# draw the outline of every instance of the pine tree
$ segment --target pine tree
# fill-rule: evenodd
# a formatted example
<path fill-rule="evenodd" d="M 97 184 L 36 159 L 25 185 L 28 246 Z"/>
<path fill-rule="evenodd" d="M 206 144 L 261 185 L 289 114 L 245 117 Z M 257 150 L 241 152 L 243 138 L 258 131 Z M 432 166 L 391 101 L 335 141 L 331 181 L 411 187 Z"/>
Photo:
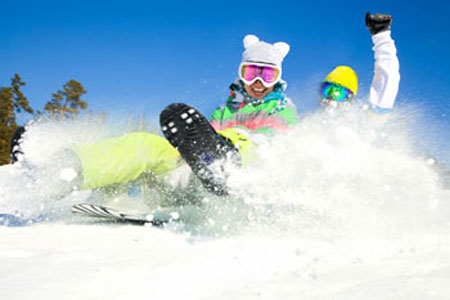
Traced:
<path fill-rule="evenodd" d="M 56 93 L 52 94 L 52 99 L 45 104 L 44 110 L 48 112 L 59 120 L 79 114 L 81 109 L 86 109 L 88 105 L 86 101 L 80 100 L 82 96 L 88 92 L 83 88 L 81 83 L 75 80 L 70 80 L 63 86 L 63 90 L 58 90 Z"/>
<path fill-rule="evenodd" d="M 32 114 L 33 110 L 29 105 L 28 99 L 25 97 L 20 89 L 26 85 L 18 74 L 15 74 L 13 78 L 11 78 L 11 87 L 1 87 L 0 90 L 0 165 L 7 164 L 10 162 L 10 149 L 11 137 L 17 128 L 16 117 L 17 113 L 24 111 Z"/>

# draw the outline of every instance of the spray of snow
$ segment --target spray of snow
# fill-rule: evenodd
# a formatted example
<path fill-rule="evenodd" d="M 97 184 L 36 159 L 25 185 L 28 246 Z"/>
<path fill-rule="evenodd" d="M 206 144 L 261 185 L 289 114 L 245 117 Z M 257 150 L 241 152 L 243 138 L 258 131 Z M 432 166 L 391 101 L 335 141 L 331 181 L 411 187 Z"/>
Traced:
<path fill-rule="evenodd" d="M 259 144 L 259 160 L 246 169 L 232 171 L 228 181 L 234 193 L 228 197 L 215 197 L 202 192 L 196 204 L 171 207 L 169 212 L 181 220 L 161 230 L 149 227 L 84 225 L 81 218 L 69 217 L 70 204 L 83 201 L 91 195 L 91 191 L 72 191 L 69 196 L 63 197 L 67 191 L 62 183 L 74 180 L 64 149 L 78 143 L 92 142 L 111 136 L 111 128 L 99 121 L 83 120 L 67 123 L 44 122 L 30 126 L 23 142 L 24 156 L 18 164 L 0 168 L 0 211 L 19 214 L 35 220 L 49 220 L 32 226 L 15 228 L 0 226 L 0 273 L 6 274 L 0 281 L 7 289 L 0 290 L 0 295 L 11 298 L 43 298 L 56 297 L 70 299 L 118 298 L 221 299 L 360 299 L 370 295 L 375 299 L 447 299 L 449 291 L 447 281 L 450 275 L 449 192 L 441 187 L 438 175 L 427 160 L 417 153 L 408 122 L 414 115 L 405 110 L 391 116 L 384 127 L 356 108 L 344 112 L 324 111 L 305 116 L 299 127 L 289 133 Z M 119 194 L 103 202 L 112 205 L 124 205 L 131 209 L 145 209 L 153 199 L 136 199 L 124 202 Z M 59 276 L 68 271 L 72 276 Z"/>
<path fill-rule="evenodd" d="M 444 224 L 449 214 L 449 204 L 442 198 L 438 175 L 430 166 L 427 160 L 416 154 L 409 135 L 408 123 L 394 115 L 384 126 L 380 126 L 380 120 L 373 119 L 356 108 L 345 112 L 323 111 L 304 118 L 298 128 L 287 135 L 276 137 L 267 144 L 260 146 L 260 160 L 251 169 L 232 176 L 232 182 L 245 198 L 246 202 L 259 207 L 270 226 L 278 222 L 283 230 L 289 229 L 303 233 L 316 232 L 318 226 L 325 226 L 336 234 L 377 235 L 396 237 L 407 232 L 412 234 L 418 231 L 426 232 L 438 224 Z"/>

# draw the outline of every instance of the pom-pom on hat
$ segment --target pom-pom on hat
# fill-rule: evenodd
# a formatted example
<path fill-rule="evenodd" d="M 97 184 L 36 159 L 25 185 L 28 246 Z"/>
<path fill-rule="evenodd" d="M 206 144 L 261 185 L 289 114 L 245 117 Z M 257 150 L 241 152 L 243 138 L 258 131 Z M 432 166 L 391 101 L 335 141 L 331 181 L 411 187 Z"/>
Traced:
<path fill-rule="evenodd" d="M 281 70 L 281 65 L 284 58 L 290 50 L 290 46 L 284 42 L 279 42 L 272 44 L 266 42 L 260 41 L 258 37 L 254 35 L 249 34 L 244 37 L 243 42 L 245 50 L 242 55 L 242 62 L 252 62 L 265 63 L 279 67 Z"/>

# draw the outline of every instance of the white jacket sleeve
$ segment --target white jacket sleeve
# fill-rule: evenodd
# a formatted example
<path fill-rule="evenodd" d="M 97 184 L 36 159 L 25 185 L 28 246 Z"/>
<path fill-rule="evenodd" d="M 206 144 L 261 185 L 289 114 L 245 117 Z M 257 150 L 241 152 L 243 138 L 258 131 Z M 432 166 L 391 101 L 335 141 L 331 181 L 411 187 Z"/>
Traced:
<path fill-rule="evenodd" d="M 372 106 L 373 110 L 378 111 L 381 113 L 389 111 L 393 108 L 398 91 L 400 78 L 399 67 L 399 61 L 396 54 L 397 51 L 393 40 L 391 37 L 391 31 L 385 31 L 372 36 L 372 38 L 374 45 L 373 49 L 375 53 L 375 61 L 374 76 L 370 90 L 369 101 Z"/>

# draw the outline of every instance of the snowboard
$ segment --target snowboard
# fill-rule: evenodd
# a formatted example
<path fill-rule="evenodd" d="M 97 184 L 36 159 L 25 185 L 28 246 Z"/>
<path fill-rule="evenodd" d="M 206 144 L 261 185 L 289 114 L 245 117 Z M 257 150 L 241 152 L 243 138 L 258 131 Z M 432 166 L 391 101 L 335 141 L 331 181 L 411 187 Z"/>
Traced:
<path fill-rule="evenodd" d="M 99 218 L 103 221 L 115 223 L 125 223 L 137 225 L 144 225 L 148 224 L 160 227 L 167 223 L 178 220 L 179 217 L 168 214 L 157 213 L 157 212 L 149 214 L 128 214 L 112 208 L 94 204 L 88 203 L 82 203 L 73 205 L 71 209 L 72 213 L 90 217 Z"/>
<path fill-rule="evenodd" d="M 170 105 L 163 110 L 160 115 L 160 123 L 163 134 L 174 147 L 178 150 L 193 172 L 200 180 L 203 185 L 208 191 L 220 196 L 229 194 L 229 189 L 226 184 L 226 174 L 224 171 L 224 164 L 219 164 L 230 160 L 236 164 L 240 165 L 240 157 L 238 151 L 231 142 L 218 134 L 203 115 L 194 108 L 188 105 L 181 103 L 176 103 Z"/>

